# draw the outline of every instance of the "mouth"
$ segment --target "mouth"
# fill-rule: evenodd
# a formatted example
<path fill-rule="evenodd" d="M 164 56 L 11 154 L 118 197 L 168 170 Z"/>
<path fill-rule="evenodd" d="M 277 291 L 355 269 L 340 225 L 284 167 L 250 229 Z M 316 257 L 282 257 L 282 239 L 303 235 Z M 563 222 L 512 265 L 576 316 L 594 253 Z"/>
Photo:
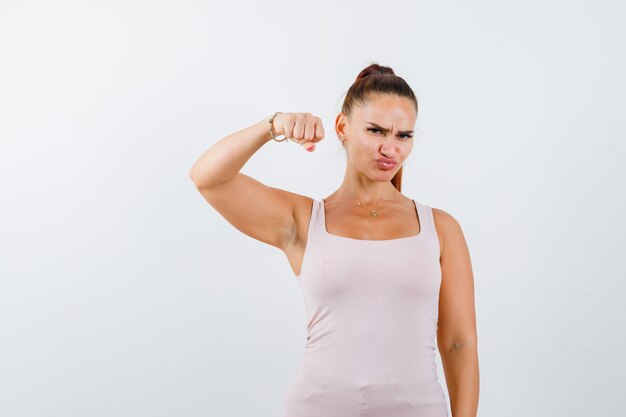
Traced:
<path fill-rule="evenodd" d="M 381 158 L 381 159 L 376 160 L 376 163 L 379 168 L 385 170 L 389 170 L 394 168 L 397 164 L 398 163 L 390 159 L 385 158 Z"/>

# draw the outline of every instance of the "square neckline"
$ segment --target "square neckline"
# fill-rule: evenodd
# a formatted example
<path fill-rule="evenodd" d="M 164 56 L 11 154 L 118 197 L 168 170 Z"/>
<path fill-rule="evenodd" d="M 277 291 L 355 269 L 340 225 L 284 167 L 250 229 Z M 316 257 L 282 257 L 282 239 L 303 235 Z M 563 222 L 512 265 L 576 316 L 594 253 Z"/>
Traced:
<path fill-rule="evenodd" d="M 417 202 L 413 199 L 410 200 L 413 202 L 420 229 L 418 234 L 403 237 L 388 239 L 361 239 L 353 238 L 331 234 L 327 229 L 326 224 L 326 220 L 325 201 L 322 197 L 319 202 L 321 206 L 321 228 L 324 235 L 329 236 L 333 238 L 346 240 L 360 242 L 392 242 L 401 241 L 420 238 L 423 234 L 423 230 L 424 226 L 422 220 L 423 220 L 419 210 Z"/>

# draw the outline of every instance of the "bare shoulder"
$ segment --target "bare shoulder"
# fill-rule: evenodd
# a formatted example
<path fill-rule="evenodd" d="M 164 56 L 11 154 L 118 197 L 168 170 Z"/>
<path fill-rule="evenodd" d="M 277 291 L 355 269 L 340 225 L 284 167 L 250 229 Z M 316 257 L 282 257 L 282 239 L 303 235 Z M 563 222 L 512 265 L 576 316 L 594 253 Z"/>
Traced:
<path fill-rule="evenodd" d="M 432 209 L 435 226 L 439 239 L 441 248 L 440 255 L 442 255 L 445 249 L 446 242 L 451 243 L 463 238 L 463 233 L 459 222 L 452 214 L 442 209 L 433 207 Z"/>

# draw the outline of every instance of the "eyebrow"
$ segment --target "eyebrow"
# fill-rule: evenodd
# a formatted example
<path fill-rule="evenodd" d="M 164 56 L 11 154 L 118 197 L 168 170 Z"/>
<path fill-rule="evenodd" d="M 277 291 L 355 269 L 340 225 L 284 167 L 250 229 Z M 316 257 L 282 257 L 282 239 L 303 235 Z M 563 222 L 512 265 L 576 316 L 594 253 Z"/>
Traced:
<path fill-rule="evenodd" d="M 367 122 L 385 133 L 390 131 L 390 129 L 384 128 L 372 122 Z M 403 131 L 400 131 L 397 133 L 402 134 L 407 134 L 414 133 L 414 131 L 412 130 L 407 130 Z"/>

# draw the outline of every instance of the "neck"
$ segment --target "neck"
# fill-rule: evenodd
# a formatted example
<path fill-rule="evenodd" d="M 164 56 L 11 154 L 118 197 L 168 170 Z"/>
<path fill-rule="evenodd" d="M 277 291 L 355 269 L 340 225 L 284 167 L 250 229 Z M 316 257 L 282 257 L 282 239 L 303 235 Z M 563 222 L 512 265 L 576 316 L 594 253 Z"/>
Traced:
<path fill-rule="evenodd" d="M 374 205 L 380 201 L 393 200 L 397 194 L 397 190 L 391 182 L 383 183 L 378 182 L 374 185 L 370 186 L 364 186 L 364 184 L 351 184 L 342 183 L 342 184 L 337 192 L 337 198 L 341 200 L 348 199 L 355 199 L 363 204 L 370 205 Z"/>

